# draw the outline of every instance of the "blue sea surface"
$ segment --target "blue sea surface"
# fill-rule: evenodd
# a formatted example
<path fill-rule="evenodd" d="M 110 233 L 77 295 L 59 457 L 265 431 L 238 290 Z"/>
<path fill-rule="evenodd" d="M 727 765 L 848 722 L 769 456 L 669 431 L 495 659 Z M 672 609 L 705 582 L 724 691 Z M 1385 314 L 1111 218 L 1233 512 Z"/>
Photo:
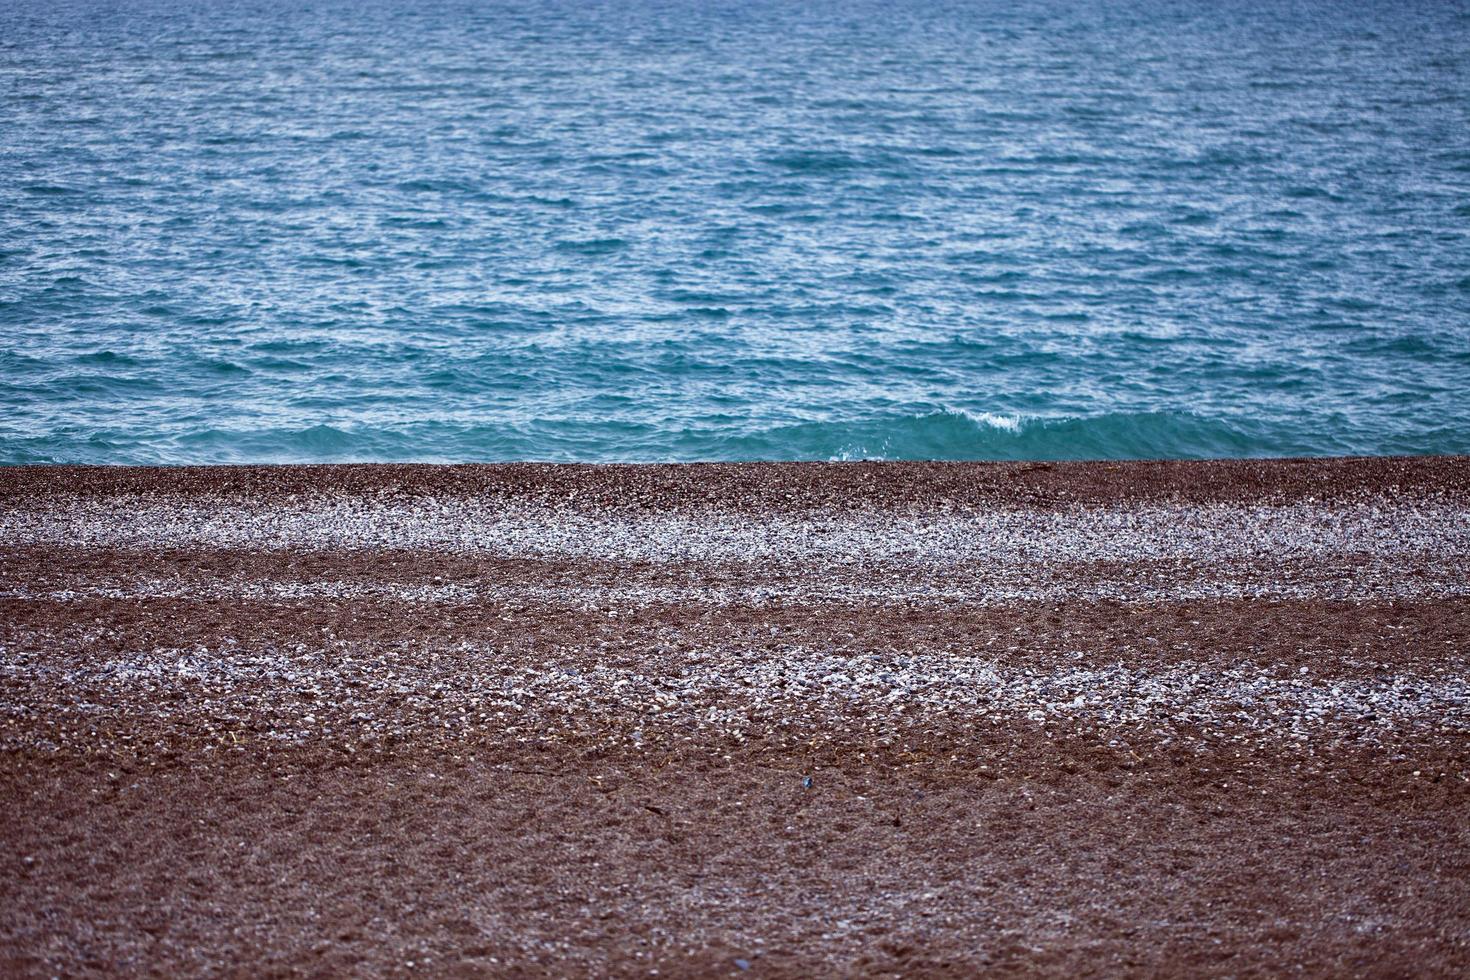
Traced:
<path fill-rule="evenodd" d="M 172 463 L 357 460 L 668 460 L 834 458 L 1106 458 L 1470 452 L 1470 2 L 1139 1 L 1135 2 L 555 0 L 449 3 L 432 0 L 3 0 L 0 4 L 0 462 Z"/>

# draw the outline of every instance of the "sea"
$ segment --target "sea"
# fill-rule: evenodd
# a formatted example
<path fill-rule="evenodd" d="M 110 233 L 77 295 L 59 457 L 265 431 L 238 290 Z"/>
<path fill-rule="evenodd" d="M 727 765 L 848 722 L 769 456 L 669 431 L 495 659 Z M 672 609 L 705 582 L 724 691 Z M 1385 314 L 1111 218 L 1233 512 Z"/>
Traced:
<path fill-rule="evenodd" d="M 1462 0 L 971 0 L 129 0 L 0 0 L 0 463 L 154 464 L 349 461 L 1166 458 L 1470 452 L 1470 4 Z"/>

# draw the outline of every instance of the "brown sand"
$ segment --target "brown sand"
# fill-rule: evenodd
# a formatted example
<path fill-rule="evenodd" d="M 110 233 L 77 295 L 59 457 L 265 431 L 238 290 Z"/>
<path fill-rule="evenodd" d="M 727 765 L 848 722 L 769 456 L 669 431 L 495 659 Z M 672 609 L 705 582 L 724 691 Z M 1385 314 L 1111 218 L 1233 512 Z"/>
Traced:
<path fill-rule="evenodd" d="M 822 464 L 637 467 L 0 468 L 0 973 L 31 976 L 138 973 L 765 976 L 1027 973 L 1470 975 L 1470 460 L 1459 458 L 1136 464 Z"/>

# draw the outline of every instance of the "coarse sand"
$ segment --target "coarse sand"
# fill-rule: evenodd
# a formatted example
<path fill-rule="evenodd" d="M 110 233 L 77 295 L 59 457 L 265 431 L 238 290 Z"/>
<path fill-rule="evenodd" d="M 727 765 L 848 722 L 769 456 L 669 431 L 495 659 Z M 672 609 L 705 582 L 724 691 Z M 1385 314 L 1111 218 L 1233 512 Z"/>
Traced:
<path fill-rule="evenodd" d="M 1054 974 L 1467 976 L 1470 960 L 1470 459 L 1379 459 L 1149 463 L 356 466 L 149 469 L 0 467 L 0 974 L 10 975 L 528 975 L 734 976 Z"/>

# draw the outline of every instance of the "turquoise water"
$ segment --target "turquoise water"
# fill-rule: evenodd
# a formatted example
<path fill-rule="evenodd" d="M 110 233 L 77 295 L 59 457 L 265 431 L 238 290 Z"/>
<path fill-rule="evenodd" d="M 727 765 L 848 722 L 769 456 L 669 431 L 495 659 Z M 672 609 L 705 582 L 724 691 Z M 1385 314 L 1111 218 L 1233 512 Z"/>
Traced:
<path fill-rule="evenodd" d="M 1231 2 L 558 2 L 4 2 L 0 7 L 0 462 L 150 463 L 333 460 L 1190 457 L 1228 455 L 1470 452 L 1470 4 Z"/>

